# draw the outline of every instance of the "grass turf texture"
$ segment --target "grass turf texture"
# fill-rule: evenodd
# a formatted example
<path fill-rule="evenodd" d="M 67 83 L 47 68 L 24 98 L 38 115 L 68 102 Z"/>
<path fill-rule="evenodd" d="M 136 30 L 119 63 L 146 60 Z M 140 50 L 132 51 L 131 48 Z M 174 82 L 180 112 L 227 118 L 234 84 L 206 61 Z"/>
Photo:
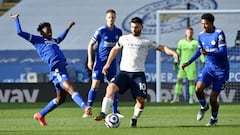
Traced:
<path fill-rule="evenodd" d="M 48 123 L 47 127 L 40 126 L 38 122 L 32 118 L 33 114 L 38 111 L 48 103 L 0 103 L 0 135 L 72 135 L 78 135 L 82 134 L 87 135 L 209 135 L 239 135 L 240 131 L 240 108 L 239 104 L 221 104 L 220 109 L 219 120 L 216 127 L 206 127 L 205 125 L 210 119 L 210 110 L 205 114 L 205 118 L 201 121 L 196 121 L 196 115 L 199 110 L 199 105 L 197 104 L 191 105 L 182 103 L 180 104 L 154 103 L 147 103 L 144 111 L 138 121 L 138 128 L 129 128 L 129 122 L 133 112 L 134 103 L 119 103 L 119 109 L 125 118 L 121 119 L 120 127 L 116 129 L 109 129 L 105 126 L 103 121 L 99 122 L 94 121 L 93 118 L 85 119 L 82 118 L 83 111 L 77 107 L 74 103 L 65 103 L 46 116 L 46 119 Z M 96 103 L 93 112 L 93 116 L 96 116 L 100 110 L 100 103 Z"/>

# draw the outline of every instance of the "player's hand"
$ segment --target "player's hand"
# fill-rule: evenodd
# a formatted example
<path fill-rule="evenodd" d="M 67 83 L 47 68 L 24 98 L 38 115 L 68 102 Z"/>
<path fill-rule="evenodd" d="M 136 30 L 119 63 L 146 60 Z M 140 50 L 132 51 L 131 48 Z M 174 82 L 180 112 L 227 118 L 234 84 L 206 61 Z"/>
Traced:
<path fill-rule="evenodd" d="M 173 56 L 177 64 L 179 61 L 179 56 L 174 50 Z"/>
<path fill-rule="evenodd" d="M 68 28 L 66 29 L 71 29 L 74 24 L 75 26 L 75 22 L 71 21 L 70 23 L 69 21 Z"/>
<path fill-rule="evenodd" d="M 102 73 L 105 75 L 108 73 L 109 65 L 105 64 L 105 65 L 102 70 Z"/>
<path fill-rule="evenodd" d="M 10 14 L 10 18 L 14 19 L 19 17 L 19 14 L 14 14 L 16 15 Z"/>
<path fill-rule="evenodd" d="M 181 67 L 182 69 L 182 70 L 186 69 L 184 68 L 190 65 L 190 63 L 188 62 L 184 63 L 183 63 Z"/>
<path fill-rule="evenodd" d="M 208 52 L 203 48 L 200 49 L 201 54 L 206 55 L 208 55 Z"/>

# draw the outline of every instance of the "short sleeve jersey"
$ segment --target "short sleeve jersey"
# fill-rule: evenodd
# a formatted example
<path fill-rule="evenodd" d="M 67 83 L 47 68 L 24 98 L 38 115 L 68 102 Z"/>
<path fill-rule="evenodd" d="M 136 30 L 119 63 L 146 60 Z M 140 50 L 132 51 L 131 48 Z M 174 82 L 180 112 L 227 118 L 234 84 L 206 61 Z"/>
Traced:
<path fill-rule="evenodd" d="M 101 27 L 96 31 L 91 39 L 92 40 L 98 43 L 98 46 L 96 52 L 96 59 L 102 61 L 106 61 L 111 50 L 118 40 L 122 33 L 121 29 L 120 29 L 115 26 L 111 31 L 107 25 L 105 25 Z"/>
<path fill-rule="evenodd" d="M 156 42 L 153 41 L 147 38 L 140 36 L 137 37 L 132 35 L 133 34 L 127 34 L 129 35 L 124 35 L 120 37 L 118 42 L 117 45 L 118 47 L 122 47 L 122 56 L 120 65 L 120 69 L 121 71 L 134 72 L 145 72 L 145 62 L 148 52 L 149 49 L 156 49 L 157 45 Z"/>

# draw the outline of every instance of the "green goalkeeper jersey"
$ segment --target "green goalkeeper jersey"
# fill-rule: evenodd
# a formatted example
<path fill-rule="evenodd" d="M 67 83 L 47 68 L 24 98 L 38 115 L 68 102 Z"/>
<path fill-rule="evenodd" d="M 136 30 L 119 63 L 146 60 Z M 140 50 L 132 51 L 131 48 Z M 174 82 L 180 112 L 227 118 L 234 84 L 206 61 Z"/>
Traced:
<path fill-rule="evenodd" d="M 189 60 L 194 54 L 198 47 L 198 41 L 194 39 L 193 40 L 181 39 L 178 43 L 178 45 L 177 50 L 176 50 L 180 57 L 180 62 L 179 66 L 181 67 L 181 65 Z M 188 68 L 196 68 L 196 63 L 195 61 L 191 63 Z M 206 62 L 205 61 L 205 59 L 203 55 L 202 54 L 200 58 L 202 63 Z"/>

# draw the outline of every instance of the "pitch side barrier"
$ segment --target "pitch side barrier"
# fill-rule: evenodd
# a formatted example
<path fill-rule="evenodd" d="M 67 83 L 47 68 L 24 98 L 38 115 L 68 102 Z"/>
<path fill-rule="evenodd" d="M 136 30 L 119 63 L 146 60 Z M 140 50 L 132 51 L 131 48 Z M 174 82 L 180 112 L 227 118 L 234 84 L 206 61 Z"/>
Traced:
<path fill-rule="evenodd" d="M 18 102 L 20 103 L 24 102 L 28 103 L 43 102 L 47 102 L 54 97 L 55 97 L 55 91 L 53 85 L 50 83 L 0 83 L 0 102 L 3 103 L 14 103 Z M 228 83 L 225 90 L 221 92 L 219 98 L 220 102 L 229 103 L 235 102 L 239 102 L 240 96 L 240 83 L 238 82 L 234 82 L 232 83 Z M 175 83 L 162 83 L 162 89 L 161 96 L 162 102 L 168 102 L 172 100 L 174 91 Z M 89 83 L 75 83 L 78 92 L 81 94 L 85 101 L 87 100 L 87 96 L 90 85 Z M 155 83 L 148 83 L 148 93 L 147 102 L 156 102 L 156 87 Z M 124 94 L 119 96 L 120 102 L 129 102 L 134 101 L 130 93 L 130 91 L 126 91 L 128 92 Z M 105 92 L 106 84 L 102 84 L 100 87 L 99 93 L 98 93 L 96 101 L 102 101 L 103 96 L 104 98 Z M 187 93 L 185 92 L 185 88 L 184 86 L 181 96 L 180 94 L 180 99 L 181 101 L 185 101 L 185 95 L 182 93 Z M 67 100 L 72 102 L 72 99 L 68 95 Z M 210 95 L 211 90 L 207 90 L 207 95 Z M 196 97 L 194 97 L 194 101 L 196 102 L 198 101 Z"/>

